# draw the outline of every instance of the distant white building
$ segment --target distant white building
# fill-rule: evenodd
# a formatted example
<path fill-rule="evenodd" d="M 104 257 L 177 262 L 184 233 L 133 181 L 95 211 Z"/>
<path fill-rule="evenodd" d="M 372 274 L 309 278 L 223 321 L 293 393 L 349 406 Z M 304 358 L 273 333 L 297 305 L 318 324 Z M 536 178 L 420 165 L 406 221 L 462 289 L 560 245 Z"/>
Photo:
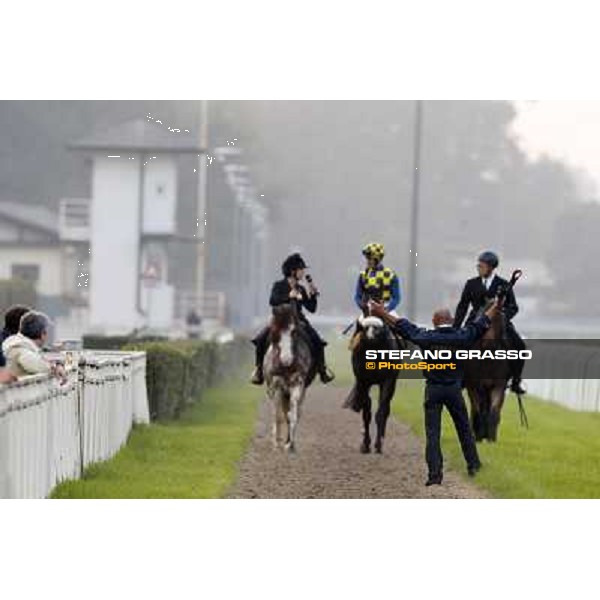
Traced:
<path fill-rule="evenodd" d="M 203 152 L 191 134 L 171 131 L 147 120 L 140 119 L 92 135 L 70 145 L 71 149 L 87 152 L 92 162 L 92 198 L 88 201 L 64 200 L 61 210 L 61 236 L 63 240 L 88 241 L 91 249 L 90 273 L 90 329 L 104 333 L 126 332 L 138 327 L 167 328 L 173 324 L 175 291 L 168 278 L 168 243 L 176 234 L 177 182 L 176 154 Z"/>
<path fill-rule="evenodd" d="M 79 243 L 63 243 L 60 236 L 58 212 L 44 206 L 11 201 L 0 201 L 0 279 L 21 279 L 32 283 L 36 289 L 39 307 L 54 316 L 65 315 L 73 308 L 87 303 L 88 245 Z"/>

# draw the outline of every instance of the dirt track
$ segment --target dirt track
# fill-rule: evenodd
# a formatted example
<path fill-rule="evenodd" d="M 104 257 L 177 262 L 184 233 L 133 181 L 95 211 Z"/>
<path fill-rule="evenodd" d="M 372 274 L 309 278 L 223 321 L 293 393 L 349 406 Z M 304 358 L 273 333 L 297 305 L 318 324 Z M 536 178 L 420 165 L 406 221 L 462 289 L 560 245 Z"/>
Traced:
<path fill-rule="evenodd" d="M 446 468 L 443 486 L 425 487 L 426 471 L 423 455 L 423 445 L 407 426 L 390 417 L 383 455 L 361 455 L 358 450 L 361 439 L 361 418 L 356 413 L 340 408 L 347 390 L 341 387 L 324 387 L 317 383 L 307 394 L 299 427 L 298 450 L 295 456 L 273 450 L 271 440 L 270 406 L 265 402 L 262 406 L 255 436 L 248 452 L 241 464 L 239 479 L 231 494 L 232 498 L 483 498 L 486 494 Z"/>

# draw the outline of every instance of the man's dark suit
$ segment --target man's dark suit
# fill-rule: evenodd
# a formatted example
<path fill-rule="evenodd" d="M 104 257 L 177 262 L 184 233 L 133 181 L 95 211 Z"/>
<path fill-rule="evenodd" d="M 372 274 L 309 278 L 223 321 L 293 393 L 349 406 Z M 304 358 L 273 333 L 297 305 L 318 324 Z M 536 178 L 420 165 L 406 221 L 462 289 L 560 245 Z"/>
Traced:
<path fill-rule="evenodd" d="M 287 278 L 277 281 L 273 284 L 269 302 L 272 307 L 280 306 L 291 301 L 289 296 L 292 289 Z M 298 284 L 294 288 L 302 294 L 302 301 L 297 301 L 298 313 L 299 318 L 306 323 L 308 322 L 302 311 L 302 307 L 306 308 L 309 312 L 314 313 L 317 308 L 317 296 L 313 295 L 309 296 L 304 286 Z"/>
<path fill-rule="evenodd" d="M 495 297 L 502 286 L 507 286 L 508 282 L 499 276 L 495 275 L 488 289 L 484 287 L 481 277 L 476 277 L 468 280 L 465 285 L 459 302 L 456 308 L 454 323 L 454 327 L 461 327 L 470 305 L 472 308 L 467 320 L 467 324 L 473 321 L 478 311 L 485 305 L 487 301 Z M 504 311 L 507 321 L 511 321 L 518 312 L 518 307 L 512 288 L 507 294 L 504 303 Z"/>
<path fill-rule="evenodd" d="M 484 306 L 488 300 L 494 298 L 503 286 L 507 286 L 508 282 L 497 275 L 493 275 L 493 279 L 487 290 L 484 285 L 480 276 L 468 280 L 465 285 L 460 299 L 455 311 L 454 327 L 460 328 L 467 312 L 471 306 L 471 311 L 467 318 L 467 325 L 472 322 L 480 309 Z M 506 295 L 503 308 L 506 319 L 506 334 L 512 348 L 519 350 L 527 349 L 525 344 L 512 323 L 513 319 L 519 310 L 513 290 L 511 288 Z M 511 362 L 513 377 L 513 381 L 520 381 L 525 362 L 519 358 Z"/>

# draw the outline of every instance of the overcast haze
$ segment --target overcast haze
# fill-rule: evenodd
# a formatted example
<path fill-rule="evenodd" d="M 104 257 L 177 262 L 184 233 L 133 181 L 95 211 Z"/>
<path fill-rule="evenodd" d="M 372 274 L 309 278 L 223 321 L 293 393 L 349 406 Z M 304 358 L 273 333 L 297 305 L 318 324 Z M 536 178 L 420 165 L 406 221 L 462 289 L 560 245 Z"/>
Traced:
<path fill-rule="evenodd" d="M 598 313 L 600 285 L 589 289 L 588 279 L 571 267 L 599 250 L 596 232 L 600 219 L 597 208 L 586 204 L 595 198 L 595 183 L 599 176 L 600 103 L 588 105 L 481 101 L 424 102 L 418 263 L 418 301 L 420 314 L 427 315 L 437 304 L 455 304 L 466 278 L 471 276 L 478 251 L 493 248 L 502 256 L 504 273 L 521 266 L 529 267 L 520 292 L 532 315 L 590 315 Z M 304 252 L 322 292 L 322 311 L 334 314 L 351 313 L 354 282 L 362 264 L 361 247 L 371 240 L 383 241 L 387 248 L 386 263 L 398 271 L 405 287 L 411 254 L 409 246 L 413 160 L 415 105 L 413 101 L 211 101 L 210 149 L 223 146 L 235 138 L 264 204 L 269 208 L 270 249 L 265 278 L 270 281 L 279 275 L 279 263 L 287 253 L 298 248 Z M 199 103 L 189 101 L 91 102 L 1 102 L 0 107 L 0 199 L 56 206 L 59 198 L 89 196 L 90 172 L 83 156 L 65 151 L 68 141 L 148 113 L 175 127 L 198 131 Z M 223 267 L 224 256 L 231 253 L 230 241 L 214 230 L 208 253 L 210 262 L 209 285 L 235 295 L 236 284 L 229 269 Z M 196 190 L 192 162 L 179 162 L 183 175 L 179 192 L 179 228 L 188 235 L 193 231 Z M 218 164 L 212 163 L 208 227 L 226 227 L 229 216 Z M 181 289 L 193 288 L 194 251 L 184 244 L 173 249 L 173 279 Z M 576 299 L 586 289 L 586 302 Z M 262 290 L 265 307 L 269 289 Z"/>

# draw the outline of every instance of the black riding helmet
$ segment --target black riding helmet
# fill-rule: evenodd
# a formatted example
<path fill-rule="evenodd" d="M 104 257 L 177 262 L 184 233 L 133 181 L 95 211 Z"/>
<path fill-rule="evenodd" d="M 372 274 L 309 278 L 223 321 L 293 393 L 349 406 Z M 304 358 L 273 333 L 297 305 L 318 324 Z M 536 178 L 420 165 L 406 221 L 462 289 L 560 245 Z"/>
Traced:
<path fill-rule="evenodd" d="M 282 264 L 282 272 L 285 277 L 289 277 L 294 270 L 308 268 L 302 257 L 299 253 L 294 253 L 287 257 Z"/>
<path fill-rule="evenodd" d="M 498 267 L 499 262 L 499 258 L 494 252 L 490 251 L 484 251 L 478 256 L 478 261 L 482 262 L 488 265 L 494 269 Z"/>

